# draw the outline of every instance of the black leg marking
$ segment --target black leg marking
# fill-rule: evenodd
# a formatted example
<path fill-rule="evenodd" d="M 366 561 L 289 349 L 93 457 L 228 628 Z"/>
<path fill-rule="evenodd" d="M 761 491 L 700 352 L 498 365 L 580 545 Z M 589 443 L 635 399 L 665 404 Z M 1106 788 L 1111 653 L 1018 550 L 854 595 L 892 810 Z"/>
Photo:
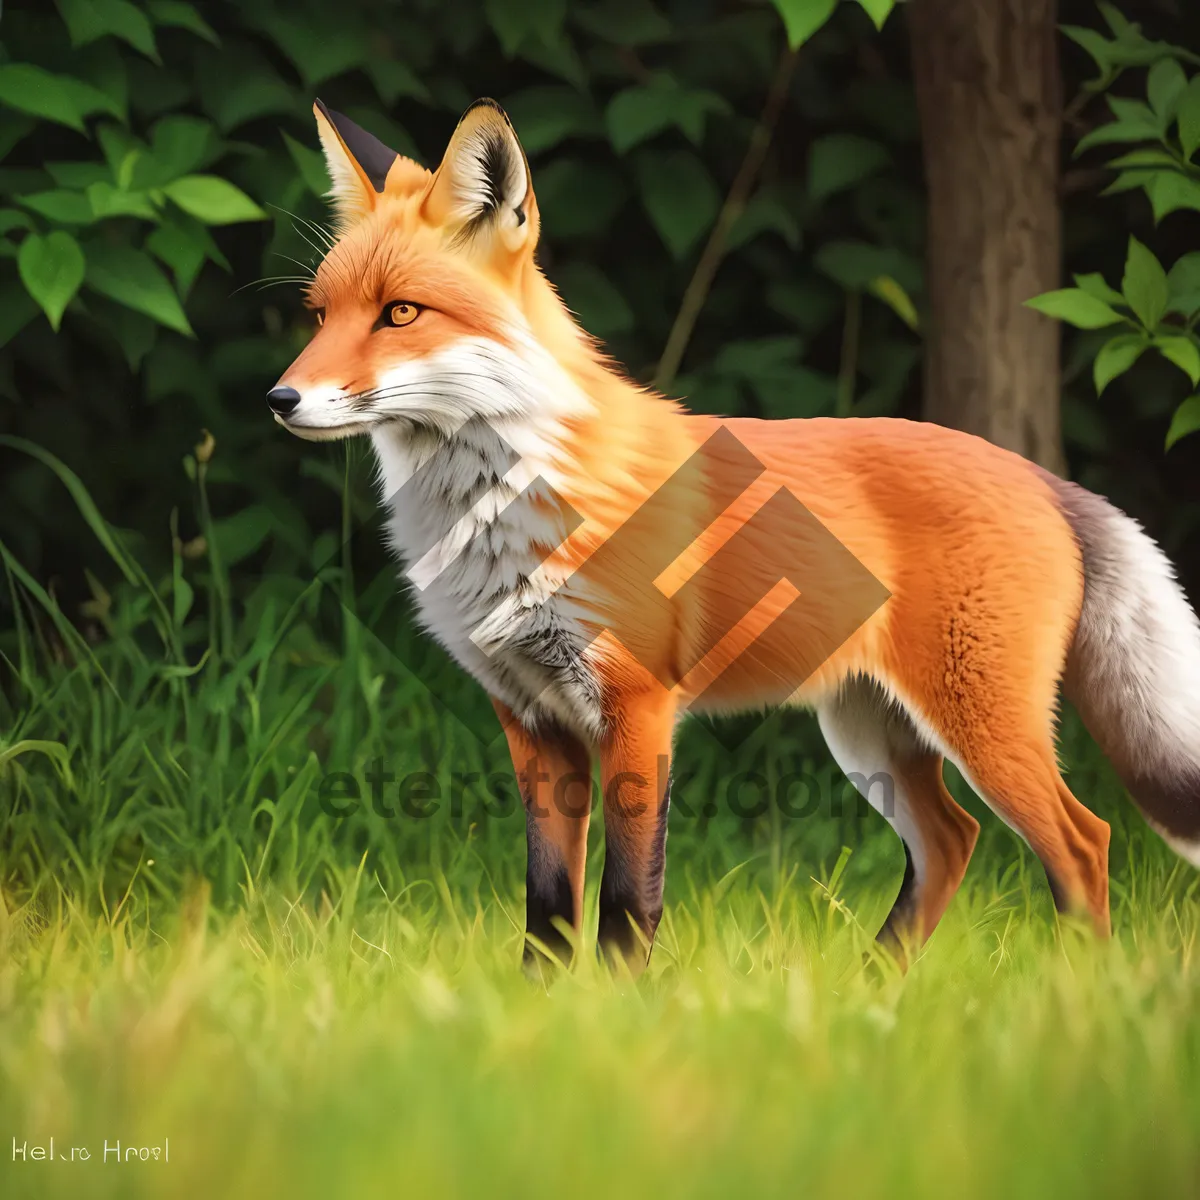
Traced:
<path fill-rule="evenodd" d="M 906 865 L 902 883 L 896 899 L 877 940 L 887 943 L 899 943 L 902 937 L 911 927 L 912 916 L 916 907 L 917 895 L 916 875 L 912 855 L 907 843 L 902 842 L 905 851 Z"/>
<path fill-rule="evenodd" d="M 568 872 L 556 848 L 545 839 L 533 814 L 527 810 L 527 908 L 526 933 L 536 938 L 564 964 L 570 961 L 572 954 L 571 944 L 554 922 L 557 917 L 568 926 L 572 925 L 574 914 L 572 891 Z M 525 964 L 546 961 L 546 956 L 527 939 L 524 950 Z"/>
<path fill-rule="evenodd" d="M 1068 902 L 1067 895 L 1065 891 L 1047 868 L 1046 876 L 1056 910 L 1061 914 L 1067 914 L 1071 912 L 1071 906 Z"/>
<path fill-rule="evenodd" d="M 645 848 L 631 846 L 612 825 L 606 841 L 605 860 L 599 898 L 598 944 L 601 951 L 630 956 L 638 947 L 638 939 L 631 925 L 630 917 L 648 941 L 652 941 L 662 914 L 665 871 L 665 847 L 671 783 L 668 779 L 652 838 Z"/>

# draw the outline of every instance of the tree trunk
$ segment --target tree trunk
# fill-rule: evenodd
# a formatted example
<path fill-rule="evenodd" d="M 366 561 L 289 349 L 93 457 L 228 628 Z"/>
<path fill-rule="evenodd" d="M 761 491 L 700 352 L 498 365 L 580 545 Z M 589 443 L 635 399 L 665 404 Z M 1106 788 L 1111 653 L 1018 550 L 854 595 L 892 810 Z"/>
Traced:
<path fill-rule="evenodd" d="M 912 0 L 908 12 L 929 199 L 927 268 L 931 321 L 926 340 L 924 414 L 927 419 L 975 433 L 1061 473 L 1064 467 L 1060 422 L 1060 327 L 1022 304 L 1030 297 L 1061 286 L 1061 248 L 1059 195 L 1061 103 L 1055 0 Z"/>

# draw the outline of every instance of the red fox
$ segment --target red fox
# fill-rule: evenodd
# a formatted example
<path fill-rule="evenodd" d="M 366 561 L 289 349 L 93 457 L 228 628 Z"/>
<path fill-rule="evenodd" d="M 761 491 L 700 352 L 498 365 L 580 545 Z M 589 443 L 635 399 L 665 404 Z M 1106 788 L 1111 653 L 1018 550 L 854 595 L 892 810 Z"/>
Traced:
<path fill-rule="evenodd" d="M 881 936 L 903 950 L 928 938 L 960 885 L 979 830 L 942 782 L 945 758 L 1042 860 L 1058 909 L 1087 915 L 1099 933 L 1108 934 L 1108 825 L 1072 796 L 1055 765 L 1056 708 L 1060 682 L 1153 825 L 1188 861 L 1200 866 L 1200 627 L 1165 557 L 1134 521 L 1102 499 L 978 438 L 936 426 L 891 419 L 723 420 L 697 415 L 624 377 L 580 328 L 534 261 L 540 221 L 527 160 L 503 110 L 487 99 L 468 109 L 432 174 L 318 102 L 314 110 L 331 180 L 337 233 L 307 293 L 319 328 L 267 398 L 279 425 L 313 441 L 368 434 L 375 450 L 391 540 L 413 586 L 424 625 L 489 692 L 507 737 L 527 813 L 527 954 L 568 954 L 580 925 L 593 761 L 598 760 L 607 836 L 598 921 L 602 947 L 643 964 L 661 917 L 672 739 L 681 712 L 797 704 L 814 708 L 833 758 L 854 781 L 888 775 L 895 787 L 884 813 L 903 842 L 909 869 Z M 802 606 L 772 564 L 806 562 Z M 791 509 L 760 520 L 782 488 L 799 503 Z M 739 456 L 755 464 L 745 487 Z"/>

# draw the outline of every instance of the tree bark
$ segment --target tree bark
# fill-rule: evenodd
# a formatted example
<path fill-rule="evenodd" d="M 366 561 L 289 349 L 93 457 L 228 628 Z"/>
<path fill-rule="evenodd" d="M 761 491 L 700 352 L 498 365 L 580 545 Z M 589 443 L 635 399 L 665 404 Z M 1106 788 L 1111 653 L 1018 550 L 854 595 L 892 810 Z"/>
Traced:
<path fill-rule="evenodd" d="M 925 359 L 924 415 L 927 419 L 978 434 L 1061 474 L 1064 468 L 1060 413 L 1060 327 L 1022 304 L 1032 296 L 1061 286 L 1060 139 L 1062 105 L 1056 27 L 1056 0 L 912 0 L 908 13 L 928 191 L 927 289 L 931 308 Z"/>

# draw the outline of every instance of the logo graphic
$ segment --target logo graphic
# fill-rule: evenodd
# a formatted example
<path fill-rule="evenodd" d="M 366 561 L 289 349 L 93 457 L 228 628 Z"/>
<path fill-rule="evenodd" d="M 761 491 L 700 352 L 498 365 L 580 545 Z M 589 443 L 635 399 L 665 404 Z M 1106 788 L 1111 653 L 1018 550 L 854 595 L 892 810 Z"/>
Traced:
<path fill-rule="evenodd" d="M 757 707 L 783 703 L 887 600 L 889 592 L 788 488 L 760 486 L 749 518 L 727 512 L 735 503 L 744 513 L 750 491 L 766 475 L 766 468 L 726 426 L 721 426 L 568 576 L 552 585 L 545 600 L 502 622 L 495 618 L 506 595 L 488 596 L 487 571 L 498 572 L 499 540 L 503 530 L 529 530 L 540 566 L 582 525 L 582 517 L 540 475 L 504 504 L 497 497 L 512 494 L 502 483 L 520 477 L 521 456 L 488 426 L 471 424 L 424 462 L 387 502 L 389 513 L 413 514 L 413 525 L 405 528 L 405 576 L 419 597 L 438 581 L 479 597 L 472 639 L 489 657 L 530 644 L 539 636 L 546 610 L 558 596 L 619 595 L 620 603 L 599 608 L 579 649 L 601 635 L 612 638 L 666 688 L 678 687 L 688 698 L 682 707 L 703 710 L 717 698 L 729 709 L 743 697 Z M 427 645 L 429 635 L 416 632 L 386 650 L 436 701 L 485 742 L 498 734 L 496 723 L 466 687 L 448 687 L 444 656 Z M 661 631 L 679 611 L 698 614 L 688 660 L 671 662 L 672 677 L 664 676 Z M 464 519 L 472 511 L 488 514 L 486 523 Z"/>

